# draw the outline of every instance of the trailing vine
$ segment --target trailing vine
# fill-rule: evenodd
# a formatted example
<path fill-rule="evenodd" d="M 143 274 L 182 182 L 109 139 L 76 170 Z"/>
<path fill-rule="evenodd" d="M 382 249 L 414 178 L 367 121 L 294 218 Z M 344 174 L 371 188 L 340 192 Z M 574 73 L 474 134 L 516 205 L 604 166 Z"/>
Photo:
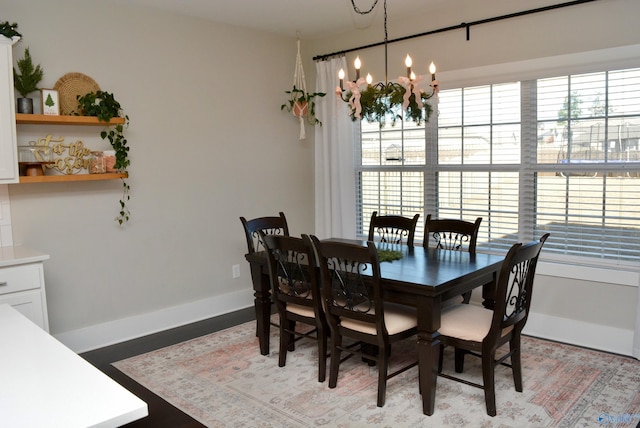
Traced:
<path fill-rule="evenodd" d="M 78 97 L 79 107 L 80 111 L 75 113 L 78 115 L 89 116 L 95 116 L 101 121 L 108 122 L 115 117 L 125 117 L 125 124 L 108 125 L 100 134 L 102 139 L 107 139 L 110 143 L 115 152 L 116 161 L 114 168 L 122 173 L 127 173 L 127 168 L 130 164 L 128 157 L 129 148 L 124 134 L 124 130 L 129 124 L 129 119 L 128 115 L 122 116 L 122 109 L 119 102 L 115 100 L 113 93 L 102 91 L 96 91 Z M 123 194 L 120 200 L 120 209 L 118 215 L 113 219 L 121 225 L 125 222 L 129 221 L 131 215 L 126 203 L 130 200 L 130 187 L 123 177 L 122 181 L 123 187 Z"/>

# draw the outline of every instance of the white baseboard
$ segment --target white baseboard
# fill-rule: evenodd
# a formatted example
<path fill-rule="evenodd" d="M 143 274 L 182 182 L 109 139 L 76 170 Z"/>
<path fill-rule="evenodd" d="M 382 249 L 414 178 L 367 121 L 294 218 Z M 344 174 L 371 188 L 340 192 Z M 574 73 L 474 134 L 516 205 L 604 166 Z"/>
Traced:
<path fill-rule="evenodd" d="M 590 348 L 629 356 L 633 356 L 633 347 L 634 331 L 608 326 L 601 325 L 543 314 L 531 313 L 522 333 L 532 336 Z"/>
<path fill-rule="evenodd" d="M 209 298 L 144 314 L 54 335 L 54 337 L 76 353 L 80 353 L 129 340 L 191 323 L 243 309 L 253 305 L 253 292 L 250 288 L 235 292 Z"/>
<path fill-rule="evenodd" d="M 57 339 L 75 352 L 80 353 L 132 339 L 249 307 L 253 305 L 253 294 L 251 290 L 239 290 L 239 291 L 157 311 L 54 335 Z M 633 331 L 531 312 L 523 333 L 528 335 L 575 345 L 631 356 L 633 355 Z"/>

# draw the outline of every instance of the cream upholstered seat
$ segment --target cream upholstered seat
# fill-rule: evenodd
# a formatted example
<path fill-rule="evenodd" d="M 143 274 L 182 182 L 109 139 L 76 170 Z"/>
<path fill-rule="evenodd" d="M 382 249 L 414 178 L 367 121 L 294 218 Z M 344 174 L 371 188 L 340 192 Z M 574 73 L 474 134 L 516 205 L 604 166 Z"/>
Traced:
<path fill-rule="evenodd" d="M 412 308 L 383 302 L 380 280 L 380 270 L 376 247 L 370 240 L 365 247 L 342 242 L 321 241 L 311 236 L 320 270 L 324 306 L 331 333 L 330 338 L 330 353 L 331 357 L 329 383 L 329 388 L 336 388 L 340 363 L 351 356 L 356 355 L 377 363 L 378 373 L 378 385 L 377 406 L 384 406 L 387 380 L 417 365 L 417 347 L 416 360 L 393 373 L 388 374 L 389 357 L 392 343 L 415 336 L 417 329 L 416 311 Z M 341 360 L 341 352 L 350 353 L 347 357 Z M 346 345 L 345 338 L 354 343 Z M 374 347 L 377 352 L 371 352 L 370 347 Z"/>
<path fill-rule="evenodd" d="M 491 417 L 496 415 L 494 372 L 498 364 L 506 365 L 512 368 L 516 391 L 522 392 L 521 345 L 521 332 L 527 320 L 532 296 L 533 284 L 537 262 L 541 249 L 549 234 L 545 234 L 538 240 L 525 245 L 519 243 L 512 246 L 506 256 L 501 268 L 497 281 L 495 308 L 492 310 L 469 304 L 456 304 L 442 308 L 441 323 L 439 330 L 441 346 L 455 346 L 455 371 L 459 373 L 463 371 L 464 359 L 465 354 L 471 354 L 482 358 L 483 385 L 464 380 L 442 373 L 443 354 L 441 351 L 439 370 L 441 376 L 484 389 L 487 412 Z M 509 342 L 509 351 L 496 361 L 496 350 Z M 511 358 L 511 366 L 504 362 L 507 358 Z"/>
<path fill-rule="evenodd" d="M 308 236 L 301 238 L 276 235 L 265 235 L 260 231 L 260 238 L 266 249 L 272 293 L 275 301 L 279 316 L 279 331 L 280 335 L 279 356 L 279 367 L 286 366 L 287 351 L 294 350 L 294 343 L 297 338 L 311 338 L 317 341 L 318 351 L 318 381 L 323 382 L 326 377 L 327 339 L 329 330 L 322 306 L 322 299 L 312 244 Z M 298 322 L 312 326 L 312 331 L 304 332 L 295 329 Z"/>

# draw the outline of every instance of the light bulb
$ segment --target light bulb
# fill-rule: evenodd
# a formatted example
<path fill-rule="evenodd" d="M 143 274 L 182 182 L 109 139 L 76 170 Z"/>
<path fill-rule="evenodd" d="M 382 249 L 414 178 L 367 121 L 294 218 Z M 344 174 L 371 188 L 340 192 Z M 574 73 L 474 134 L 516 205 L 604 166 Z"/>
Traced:
<path fill-rule="evenodd" d="M 411 57 L 407 54 L 407 55 L 405 59 L 405 64 L 407 68 L 413 67 L 412 66 L 412 61 Z"/>

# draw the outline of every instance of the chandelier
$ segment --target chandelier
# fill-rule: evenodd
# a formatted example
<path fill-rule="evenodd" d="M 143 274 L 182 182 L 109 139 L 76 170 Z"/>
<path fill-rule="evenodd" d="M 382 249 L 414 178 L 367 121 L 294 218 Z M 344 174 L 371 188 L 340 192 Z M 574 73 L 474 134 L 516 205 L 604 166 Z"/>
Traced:
<path fill-rule="evenodd" d="M 422 81 L 422 76 L 416 76 L 412 69 L 412 59 L 408 54 L 405 60 L 405 65 L 407 69 L 407 75 L 398 77 L 397 82 L 388 82 L 388 63 L 387 0 L 384 0 L 384 47 L 385 69 L 385 81 L 373 84 L 372 76 L 368 73 L 366 78 L 360 77 L 360 72 L 362 64 L 358 55 L 355 60 L 356 80 L 344 82 L 345 74 L 344 69 L 340 70 L 338 76 L 340 84 L 336 89 L 336 95 L 348 104 L 350 108 L 349 114 L 352 120 L 364 119 L 370 122 L 379 122 L 381 127 L 389 118 L 394 125 L 397 119 L 402 119 L 398 109 L 402 108 L 405 112 L 405 118 L 415 121 L 418 125 L 428 120 L 433 108 L 426 101 L 438 93 L 438 82 L 435 76 L 436 69 L 434 63 L 430 64 L 429 71 L 431 75 L 431 80 L 427 86 Z M 364 15 L 372 12 L 379 1 L 376 0 L 368 11 L 363 12 L 355 4 L 355 0 L 350 0 L 355 12 Z M 428 86 L 427 91 L 422 87 Z"/>

